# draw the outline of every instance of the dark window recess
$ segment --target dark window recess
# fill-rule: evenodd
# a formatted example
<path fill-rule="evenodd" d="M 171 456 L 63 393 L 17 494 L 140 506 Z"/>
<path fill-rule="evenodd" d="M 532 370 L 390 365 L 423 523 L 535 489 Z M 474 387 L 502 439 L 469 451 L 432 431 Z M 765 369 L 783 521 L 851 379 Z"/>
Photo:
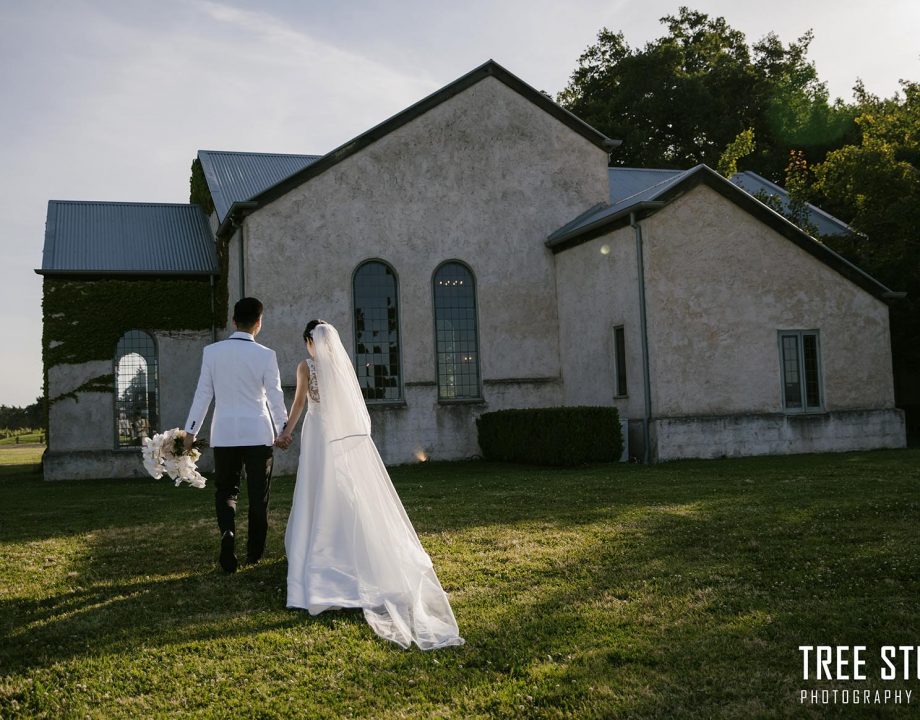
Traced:
<path fill-rule="evenodd" d="M 371 401 L 397 401 L 401 399 L 401 367 L 398 320 L 398 291 L 395 273 L 387 264 L 379 261 L 369 261 L 359 266 L 354 275 L 354 320 L 357 375 L 364 399 Z"/>

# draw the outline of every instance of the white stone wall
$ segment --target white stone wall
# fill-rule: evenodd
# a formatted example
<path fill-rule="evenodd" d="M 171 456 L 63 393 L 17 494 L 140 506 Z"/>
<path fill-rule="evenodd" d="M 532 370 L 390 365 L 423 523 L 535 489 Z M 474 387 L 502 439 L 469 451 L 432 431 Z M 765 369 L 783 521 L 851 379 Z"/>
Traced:
<path fill-rule="evenodd" d="M 85 479 L 103 477 L 140 477 L 145 475 L 141 465 L 139 449 L 115 449 L 114 390 L 109 392 L 79 392 L 76 398 L 64 398 L 52 403 L 49 412 L 49 449 L 44 458 L 44 478 L 50 480 Z M 158 353 L 160 383 L 159 394 L 160 427 L 151 429 L 158 431 L 184 425 L 198 379 L 202 349 L 211 339 L 210 331 L 154 332 Z M 49 396 L 55 398 L 67 394 L 93 378 L 114 373 L 113 360 L 104 360 L 77 364 L 63 364 L 49 369 Z M 203 469 L 210 470 L 213 464 L 209 452 L 200 464 Z"/>
<path fill-rule="evenodd" d="M 109 433 L 102 432 L 100 428 L 113 428 L 114 406 L 113 393 L 97 392 L 79 393 L 76 398 L 64 397 L 92 379 L 113 373 L 113 361 L 94 361 L 77 364 L 63 364 L 48 369 L 48 392 L 52 402 L 49 408 L 49 439 L 54 449 L 59 451 L 80 450 L 112 449 L 114 442 L 114 429 Z"/>
<path fill-rule="evenodd" d="M 883 410 L 838 411 L 829 413 L 789 415 L 781 414 L 684 417 L 655 420 L 651 425 L 657 451 L 656 460 L 661 461 L 688 458 L 713 458 L 757 455 L 847 451 L 886 448 L 900 448 L 905 446 L 905 426 L 903 412 L 895 408 Z"/>
<path fill-rule="evenodd" d="M 640 418 L 644 411 L 644 393 L 635 237 L 632 227 L 625 227 L 556 254 L 556 273 L 560 326 L 560 347 L 565 385 L 565 405 L 614 405 L 622 418 Z M 616 397 L 613 328 L 620 325 L 624 327 L 626 358 L 627 397 Z"/>
<path fill-rule="evenodd" d="M 284 384 L 294 385 L 294 369 L 305 353 L 301 336 L 305 322 L 317 316 L 336 324 L 349 352 L 353 352 L 352 274 L 361 261 L 379 257 L 392 265 L 398 275 L 401 350 L 407 409 L 372 410 L 375 434 L 386 462 L 404 462 L 417 442 L 428 446 L 438 459 L 465 457 L 476 450 L 474 421 L 478 413 L 503 407 L 554 404 L 561 401 L 558 325 L 553 258 L 544 245 L 545 236 L 608 195 L 607 154 L 493 78 L 488 77 L 249 216 L 245 222 L 246 292 L 260 298 L 266 306 L 261 342 L 277 350 Z M 485 404 L 453 406 L 439 404 L 436 399 L 431 275 L 441 262 L 460 259 L 471 267 L 476 277 L 481 361 Z M 534 387 L 492 381 L 535 379 Z"/>
<path fill-rule="evenodd" d="M 783 412 L 777 330 L 818 330 L 826 410 L 886 409 L 894 406 L 888 306 L 714 191 L 702 184 L 643 222 L 653 411 L 654 417 L 748 414 Z"/>
<path fill-rule="evenodd" d="M 660 460 L 692 457 L 826 451 L 904 446 L 904 420 L 894 408 L 887 306 L 708 187 L 699 186 L 641 223 L 643 232 L 652 399 L 652 457 Z M 566 250 L 555 257 L 566 405 L 592 404 L 613 405 L 631 422 L 631 439 L 639 440 L 644 407 L 635 234 L 629 226 Z M 783 414 L 777 331 L 781 329 L 819 329 L 826 414 L 803 418 Z M 628 398 L 615 398 L 612 327 L 623 324 L 626 334 Z M 636 444 L 630 454 L 642 454 Z"/>

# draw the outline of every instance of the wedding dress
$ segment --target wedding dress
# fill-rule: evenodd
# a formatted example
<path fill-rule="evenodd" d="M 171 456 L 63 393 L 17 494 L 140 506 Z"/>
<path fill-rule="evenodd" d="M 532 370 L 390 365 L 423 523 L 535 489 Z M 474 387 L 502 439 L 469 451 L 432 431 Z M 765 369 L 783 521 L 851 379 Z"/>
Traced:
<path fill-rule="evenodd" d="M 288 560 L 287 607 L 307 609 L 312 616 L 329 609 L 360 607 L 373 631 L 407 649 L 413 641 L 424 650 L 463 644 L 449 601 L 394 488 L 370 434 L 370 419 L 350 360 L 332 324 L 317 325 L 312 332 L 316 358 L 307 360 L 310 370 L 309 402 L 302 429 L 300 457 L 293 503 L 285 535 L 285 546 Z"/>

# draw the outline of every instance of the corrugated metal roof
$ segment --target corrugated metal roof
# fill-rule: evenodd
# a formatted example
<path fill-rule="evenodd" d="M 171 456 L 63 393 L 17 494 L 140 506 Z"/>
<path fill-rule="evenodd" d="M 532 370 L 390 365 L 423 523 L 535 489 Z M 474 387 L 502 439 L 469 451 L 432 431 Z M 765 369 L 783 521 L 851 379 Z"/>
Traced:
<path fill-rule="evenodd" d="M 612 205 L 657 185 L 662 182 L 681 174 L 681 170 L 613 167 L 608 169 L 610 202 Z"/>
<path fill-rule="evenodd" d="M 790 200 L 789 193 L 779 186 L 751 171 L 747 171 L 733 175 L 731 181 L 755 197 L 761 191 L 768 195 L 777 196 L 784 211 L 789 208 Z M 817 230 L 818 234 L 835 236 L 844 235 L 852 235 L 859 234 L 845 223 L 810 203 L 806 203 L 808 214 L 808 220 Z"/>
<path fill-rule="evenodd" d="M 218 273 L 214 240 L 208 220 L 198 205 L 50 200 L 48 204 L 45 240 L 41 274 L 186 274 L 205 275 Z"/>
<path fill-rule="evenodd" d="M 696 169 L 682 171 L 609 168 L 611 205 L 600 205 L 592 211 L 587 212 L 553 232 L 548 238 L 548 243 L 551 247 L 594 226 L 605 223 L 612 218 L 620 216 L 643 203 L 653 201 L 669 188 L 679 182 Z"/>
<path fill-rule="evenodd" d="M 214 202 L 219 224 L 223 221 L 234 202 L 246 201 L 311 164 L 322 156 L 316 155 L 305 155 L 199 150 L 198 155 Z"/>
<path fill-rule="evenodd" d="M 552 233 L 546 240 L 546 245 L 557 253 L 630 222 L 634 214 L 639 218 L 653 213 L 678 197 L 688 189 L 704 183 L 776 230 L 801 248 L 867 291 L 886 302 L 903 297 L 903 293 L 894 292 L 825 245 L 803 231 L 783 216 L 755 197 L 740 185 L 725 178 L 703 163 L 686 171 L 667 171 L 653 176 L 644 172 L 645 179 L 657 182 L 610 205 L 599 205 L 584 213 Z M 641 177 L 634 169 L 610 168 L 611 183 L 621 173 L 629 173 L 632 180 Z M 845 224 L 820 211 L 824 215 L 845 228 Z M 634 183 L 630 189 L 638 187 L 642 183 Z M 617 194 L 612 192 L 612 199 L 617 199 Z"/>
<path fill-rule="evenodd" d="M 664 169 L 634 168 L 615 167 L 609 168 L 610 200 L 611 205 L 615 205 L 627 199 L 647 199 L 666 188 L 669 180 L 678 181 L 687 171 Z M 790 201 L 789 194 L 781 187 L 751 171 L 746 171 L 733 175 L 730 181 L 755 197 L 761 191 L 777 197 L 784 210 L 788 208 Z M 809 215 L 808 220 L 817 230 L 819 235 L 842 235 L 857 234 L 847 224 L 809 203 L 807 207 Z"/>

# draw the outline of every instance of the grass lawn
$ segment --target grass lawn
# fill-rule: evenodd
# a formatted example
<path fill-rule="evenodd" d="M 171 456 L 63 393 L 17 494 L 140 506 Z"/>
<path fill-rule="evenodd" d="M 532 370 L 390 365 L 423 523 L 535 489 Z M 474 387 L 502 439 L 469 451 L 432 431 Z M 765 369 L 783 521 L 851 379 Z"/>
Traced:
<path fill-rule="evenodd" d="M 294 480 L 275 479 L 267 560 L 227 577 L 216 569 L 217 538 L 212 493 L 150 480 L 43 483 L 31 468 L 0 467 L 0 717 L 65 718 L 173 717 L 308 718 L 614 718 L 907 717 L 920 708 L 920 680 L 880 681 L 880 645 L 920 645 L 920 450 L 909 450 L 555 470 L 482 463 L 436 464 L 396 468 L 391 475 L 451 600 L 467 646 L 432 652 L 406 651 L 375 637 L 357 611 L 316 616 L 286 610 L 283 535 Z M 866 682 L 803 681 L 799 645 L 866 645 Z M 911 706 L 799 705 L 800 688 L 911 689 Z"/>

